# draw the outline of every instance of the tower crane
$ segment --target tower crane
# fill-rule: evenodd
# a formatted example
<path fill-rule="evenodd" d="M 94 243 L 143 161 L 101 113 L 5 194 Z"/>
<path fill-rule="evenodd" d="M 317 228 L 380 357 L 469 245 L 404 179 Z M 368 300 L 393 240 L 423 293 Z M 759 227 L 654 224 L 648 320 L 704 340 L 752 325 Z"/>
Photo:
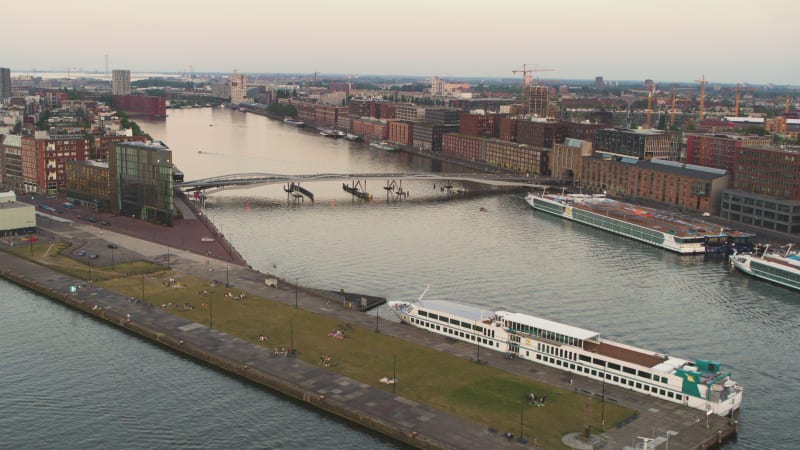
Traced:
<path fill-rule="evenodd" d="M 521 111 L 522 115 L 527 114 L 527 110 L 528 106 L 526 99 L 527 99 L 527 89 L 528 84 L 532 81 L 528 74 L 549 71 L 554 71 L 554 69 L 540 69 L 536 68 L 530 69 L 527 68 L 527 64 L 523 64 L 521 68 L 513 70 L 512 71 L 513 74 L 521 73 L 523 77 L 522 83 L 521 98 Z M 537 86 L 538 84 L 538 75 L 537 77 Z"/>
<path fill-rule="evenodd" d="M 699 112 L 699 120 L 702 120 L 704 116 L 704 107 L 705 91 L 705 87 L 708 82 L 709 81 L 705 80 L 704 75 L 703 75 L 700 80 L 693 80 L 696 82 L 701 83 L 700 103 Z"/>
<path fill-rule="evenodd" d="M 656 88 L 655 82 L 651 83 L 647 90 L 630 90 L 633 92 L 642 93 L 646 93 L 648 102 L 647 104 L 646 117 L 646 124 L 648 129 L 652 128 L 651 127 L 652 104 L 654 92 Z"/>

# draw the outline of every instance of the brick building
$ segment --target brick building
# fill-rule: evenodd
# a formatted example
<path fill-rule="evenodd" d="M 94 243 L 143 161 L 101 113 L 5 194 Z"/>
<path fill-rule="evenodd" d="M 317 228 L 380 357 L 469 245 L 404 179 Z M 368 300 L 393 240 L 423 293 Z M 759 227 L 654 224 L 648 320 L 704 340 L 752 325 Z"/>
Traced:
<path fill-rule="evenodd" d="M 352 119 L 352 133 L 356 134 L 372 141 L 381 141 L 389 139 L 389 124 L 387 121 L 367 118 L 358 118 L 356 119 Z"/>
<path fill-rule="evenodd" d="M 460 133 L 471 136 L 488 137 L 499 137 L 500 123 L 501 115 L 497 114 L 474 113 L 468 112 L 461 112 L 459 122 L 459 129 Z"/>
<path fill-rule="evenodd" d="M 389 124 L 389 133 L 388 140 L 392 142 L 404 145 L 413 145 L 413 123 L 406 121 L 391 121 Z"/>
<path fill-rule="evenodd" d="M 505 169 L 536 176 L 549 176 L 549 171 L 548 164 L 550 152 L 549 148 L 533 147 L 523 144 L 492 139 L 486 141 L 486 164 Z"/>
<path fill-rule="evenodd" d="M 442 154 L 459 158 L 464 160 L 484 162 L 486 158 L 485 149 L 485 139 L 481 137 L 467 135 L 460 133 L 445 133 L 442 138 Z"/>
<path fill-rule="evenodd" d="M 425 108 L 425 121 L 437 124 L 450 125 L 458 125 L 460 120 L 461 110 L 449 108 Z"/>
<path fill-rule="evenodd" d="M 500 119 L 499 132 L 499 138 L 501 141 L 512 142 L 517 142 L 517 132 L 519 120 L 515 118 L 509 117 L 503 117 Z"/>
<path fill-rule="evenodd" d="M 606 125 L 599 123 L 586 123 L 562 122 L 564 129 L 564 138 L 571 138 L 585 141 L 594 142 L 597 131 L 608 127 Z"/>
<path fill-rule="evenodd" d="M 686 133 L 686 154 L 685 159 L 687 163 L 723 169 L 733 173 L 736 172 L 738 150 L 744 146 L 758 146 L 769 145 L 773 140 L 773 136 L 763 136 L 751 135 L 745 136 L 713 134 L 692 134 Z"/>
<path fill-rule="evenodd" d="M 564 143 L 554 145 L 549 160 L 549 171 L 552 176 L 559 179 L 568 180 L 575 180 L 581 178 L 581 162 L 583 157 L 592 156 L 593 150 L 591 141 L 570 138 L 566 138 Z"/>
<path fill-rule="evenodd" d="M 517 124 L 517 129 L 516 142 L 520 144 L 525 144 L 533 147 L 550 148 L 555 144 L 564 142 L 565 135 L 564 133 L 565 129 L 562 124 L 554 121 L 548 121 L 547 120 L 520 120 Z"/>
<path fill-rule="evenodd" d="M 159 97 L 140 95 L 120 95 L 116 96 L 112 96 L 112 105 L 118 109 L 133 116 L 144 116 L 158 118 L 166 117 L 166 103 L 164 97 Z"/>
<path fill-rule="evenodd" d="M 22 136 L 21 141 L 21 155 L 23 182 L 25 191 L 35 192 L 52 195 L 64 190 L 66 186 L 66 163 L 71 160 L 87 160 L 89 144 L 83 129 L 54 129 L 50 131 L 37 131 L 34 136 Z"/>
<path fill-rule="evenodd" d="M 634 200 L 655 202 L 662 205 L 695 211 L 718 213 L 721 202 L 722 192 L 730 186 L 732 176 L 724 170 L 683 164 L 666 160 L 654 159 L 645 161 L 629 158 L 604 158 L 596 156 L 582 158 L 580 183 L 593 192 L 606 192 L 611 195 Z"/>

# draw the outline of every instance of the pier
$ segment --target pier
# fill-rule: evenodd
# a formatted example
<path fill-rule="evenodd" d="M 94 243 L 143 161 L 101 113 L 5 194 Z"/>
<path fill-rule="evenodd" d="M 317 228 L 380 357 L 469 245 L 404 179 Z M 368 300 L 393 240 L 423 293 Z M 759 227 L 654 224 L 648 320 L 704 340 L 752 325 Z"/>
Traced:
<path fill-rule="evenodd" d="M 356 197 L 369 201 L 373 198 L 372 194 L 364 191 L 366 184 L 366 180 L 362 187 L 361 180 L 352 182 L 352 186 L 345 183 L 341 184 L 344 191 L 349 193 Z"/>

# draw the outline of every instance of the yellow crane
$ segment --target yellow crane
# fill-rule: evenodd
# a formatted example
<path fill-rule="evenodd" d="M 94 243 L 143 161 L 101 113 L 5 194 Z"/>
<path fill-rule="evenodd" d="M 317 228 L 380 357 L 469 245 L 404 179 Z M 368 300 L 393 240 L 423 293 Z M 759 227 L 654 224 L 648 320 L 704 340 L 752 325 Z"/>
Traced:
<path fill-rule="evenodd" d="M 700 80 L 693 80 L 696 82 L 701 83 L 700 101 L 699 114 L 699 119 L 697 120 L 702 120 L 704 116 L 704 110 L 705 88 L 708 82 L 703 75 Z"/>
<path fill-rule="evenodd" d="M 523 78 L 522 80 L 521 97 L 521 115 L 527 114 L 527 110 L 528 106 L 526 99 L 527 99 L 527 89 L 528 84 L 532 81 L 527 74 L 550 71 L 554 71 L 554 69 L 541 69 L 537 68 L 529 69 L 527 68 L 527 64 L 523 64 L 521 68 L 516 69 L 511 72 L 515 74 L 521 73 Z M 538 84 L 538 75 L 537 77 L 537 86 Z"/>

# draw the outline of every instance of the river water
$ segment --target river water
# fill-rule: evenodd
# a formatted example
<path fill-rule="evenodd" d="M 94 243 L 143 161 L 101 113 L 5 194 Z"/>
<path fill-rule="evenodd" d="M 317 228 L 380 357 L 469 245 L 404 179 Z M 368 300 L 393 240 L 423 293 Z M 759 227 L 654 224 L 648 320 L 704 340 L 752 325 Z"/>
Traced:
<path fill-rule="evenodd" d="M 686 358 L 705 358 L 720 361 L 746 388 L 739 438 L 726 449 L 799 448 L 795 411 L 800 399 L 800 295 L 732 272 L 723 261 L 678 255 L 530 210 L 519 194 L 451 199 L 431 182 L 402 182 L 411 195 L 405 200 L 386 195 L 380 181 L 369 181 L 366 189 L 376 196 L 371 203 L 351 199 L 338 182 L 302 183 L 316 195 L 316 202 L 288 200 L 280 185 L 215 192 L 206 201 L 206 213 L 252 266 L 313 287 L 366 293 L 395 299 L 416 297 L 430 284 L 429 298 L 448 298 L 490 308 L 501 306 L 600 332 L 604 337 Z M 151 446 L 175 446 L 179 438 L 196 439 L 186 445 L 296 447 L 298 435 L 327 448 L 332 438 L 337 448 L 375 448 L 392 444 L 132 338 L 15 288 L 4 286 L 14 300 L 2 292 L 4 310 L 15 310 L 15 319 L 0 315 L 0 338 L 17 343 L 3 346 L 24 351 L 15 359 L 24 360 L 32 346 L 67 357 L 37 358 L 10 372 L 17 386 L 0 396 L 0 406 L 14 421 L 41 420 L 41 432 L 28 426 L 23 442 L 49 442 L 51 427 L 78 429 L 95 419 L 103 425 L 103 439 L 117 439 L 120 430 L 104 430 L 117 421 L 161 432 L 151 437 Z M 431 171 L 432 162 L 400 152 L 391 153 L 340 140 L 333 140 L 256 115 L 216 108 L 171 110 L 165 122 L 139 121 L 145 130 L 171 147 L 174 160 L 189 180 L 234 173 L 298 174 Z M 51 418 L 54 408 L 27 408 L 28 401 L 46 402 L 49 393 L 58 394 L 61 407 L 71 411 Z M 43 389 L 30 374 L 50 374 Z M 71 394 L 75 387 L 93 392 L 89 399 Z M 40 311 L 46 310 L 53 323 L 41 323 Z M 30 400 L 25 396 L 39 388 L 47 391 Z M 100 446 L 95 441 L 74 441 L 84 447 Z M 25 331 L 7 336 L 11 324 Z M 128 407 L 115 407 L 117 398 Z M 130 433 L 119 438 L 129 443 Z"/>

